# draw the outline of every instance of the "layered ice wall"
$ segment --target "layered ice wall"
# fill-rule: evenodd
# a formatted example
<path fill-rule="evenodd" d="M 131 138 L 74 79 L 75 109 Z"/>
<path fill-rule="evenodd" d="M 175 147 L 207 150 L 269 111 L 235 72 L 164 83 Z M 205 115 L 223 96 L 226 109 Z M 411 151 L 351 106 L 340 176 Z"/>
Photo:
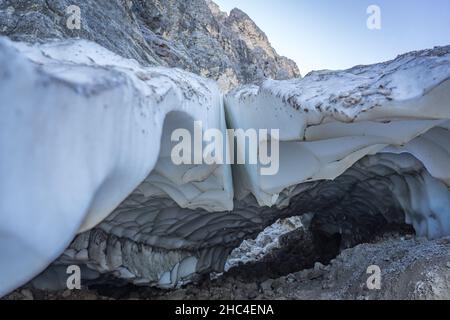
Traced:
<path fill-rule="evenodd" d="M 230 167 L 218 166 L 211 170 L 199 170 L 203 176 L 200 181 L 183 174 L 195 168 L 187 167 L 175 169 L 167 162 L 159 162 L 153 175 L 148 177 L 156 165 L 161 151 L 164 158 L 166 149 L 161 147 L 164 122 L 173 127 L 188 126 L 195 120 L 202 121 L 205 127 L 225 129 L 222 97 L 215 83 L 178 69 L 156 68 L 142 68 L 134 61 L 124 59 L 93 43 L 84 41 L 72 41 L 51 43 L 37 47 L 1 39 L 0 44 L 1 81 L 0 92 L 1 109 L 0 128 L 0 192 L 1 196 L 0 207 L 0 295 L 35 277 L 65 250 L 78 232 L 89 230 L 102 221 L 140 185 L 139 191 L 147 195 L 166 193 L 185 207 L 189 201 L 195 206 L 211 211 L 223 211 L 232 209 L 233 194 Z"/>
<path fill-rule="evenodd" d="M 352 244 L 360 234 L 342 226 L 350 221 L 378 224 L 405 221 L 413 225 L 417 233 L 432 238 L 450 234 L 450 47 L 410 53 L 390 62 L 335 72 L 327 71 L 314 72 L 302 79 L 266 82 L 237 89 L 224 98 L 214 82 L 181 70 L 158 67 L 146 68 L 88 41 L 66 41 L 33 46 L 1 39 L 0 44 L 0 247 L 0 296 L 35 277 L 59 257 L 52 272 L 47 270 L 42 279 L 52 278 L 50 274 L 60 266 L 76 263 L 83 266 L 89 277 L 113 276 L 133 283 L 172 287 L 184 282 L 196 274 L 222 270 L 228 255 L 242 240 L 253 235 L 279 218 L 313 212 L 320 218 L 311 223 L 325 233 L 341 233 L 345 243 Z M 175 165 L 170 159 L 172 130 L 183 128 L 192 132 L 194 121 L 202 121 L 204 129 L 280 129 L 280 172 L 273 176 L 261 176 L 258 165 Z"/>
<path fill-rule="evenodd" d="M 236 196 L 241 199 L 253 193 L 260 205 L 271 206 L 286 202 L 286 196 L 279 197 L 291 186 L 325 180 L 335 180 L 362 158 L 379 153 L 409 153 L 421 161 L 432 177 L 439 181 L 439 185 L 428 188 L 429 196 L 410 199 L 417 204 L 412 211 L 404 206 L 415 226 L 419 224 L 418 220 L 436 218 L 441 222 L 439 227 L 419 227 L 418 233 L 431 237 L 438 237 L 450 232 L 448 221 L 450 211 L 447 201 L 450 172 L 450 134 L 449 130 L 450 108 L 450 47 L 405 54 L 392 61 L 370 66 L 360 66 L 344 71 L 324 71 L 312 72 L 304 78 L 281 81 L 268 80 L 258 86 L 252 85 L 236 89 L 225 98 L 226 111 L 230 125 L 237 128 L 280 129 L 280 172 L 272 177 L 259 175 L 259 165 L 248 165 L 238 171 L 239 185 L 236 185 Z"/>

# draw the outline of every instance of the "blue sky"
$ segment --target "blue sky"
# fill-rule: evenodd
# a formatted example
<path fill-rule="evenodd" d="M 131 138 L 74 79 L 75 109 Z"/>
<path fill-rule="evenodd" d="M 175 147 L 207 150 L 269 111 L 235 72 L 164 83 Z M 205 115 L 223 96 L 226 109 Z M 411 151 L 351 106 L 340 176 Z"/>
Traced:
<path fill-rule="evenodd" d="M 450 0 L 214 0 L 226 12 L 237 6 L 248 14 L 268 36 L 278 53 L 286 56 L 296 61 L 303 75 L 312 70 L 325 69 L 343 69 L 359 64 L 368 64 L 393 59 L 399 54 L 414 50 L 429 48 L 439 45 L 450 45 Z M 381 10 L 381 30 L 368 30 L 366 22 L 369 16 L 366 11 L 369 5 L 378 5 Z"/>

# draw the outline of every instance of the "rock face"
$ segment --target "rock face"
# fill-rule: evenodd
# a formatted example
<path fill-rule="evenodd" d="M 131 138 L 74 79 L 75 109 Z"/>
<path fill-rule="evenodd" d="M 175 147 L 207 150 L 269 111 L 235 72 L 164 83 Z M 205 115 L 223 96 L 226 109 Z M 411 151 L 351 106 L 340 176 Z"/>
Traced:
<path fill-rule="evenodd" d="M 271 46 L 266 36 L 247 15 L 236 8 L 229 15 L 219 10 L 218 6 L 209 0 L 189 0 L 185 1 L 163 0 L 138 1 L 104 0 L 95 1 L 73 0 L 46 0 L 19 1 L 7 0 L 0 2 L 0 34 L 15 40 L 30 42 L 45 42 L 51 39 L 64 39 L 78 37 L 93 41 L 126 58 L 132 58 L 144 65 L 161 65 L 181 68 L 207 77 L 217 81 L 222 90 L 227 91 L 239 85 L 259 81 L 265 78 L 284 79 L 301 76 L 294 62 L 284 57 L 279 56 Z M 73 15 L 67 9 L 71 4 L 80 7 L 80 30 L 68 28 L 67 23 Z"/>

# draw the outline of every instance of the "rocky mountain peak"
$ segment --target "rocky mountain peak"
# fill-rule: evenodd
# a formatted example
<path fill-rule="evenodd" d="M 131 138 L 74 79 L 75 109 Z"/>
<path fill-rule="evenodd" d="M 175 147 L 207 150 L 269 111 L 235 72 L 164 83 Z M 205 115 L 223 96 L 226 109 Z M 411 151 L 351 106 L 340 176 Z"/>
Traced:
<path fill-rule="evenodd" d="M 276 52 L 271 45 L 267 36 L 246 13 L 235 7 L 231 12 L 226 22 L 229 27 L 234 31 L 239 38 L 245 42 L 248 47 L 254 50 L 261 49 L 269 56 L 267 57 L 275 58 L 278 56 Z"/>
<path fill-rule="evenodd" d="M 211 0 L 205 0 L 209 8 L 216 19 L 226 19 L 228 16 L 229 15 L 225 12 L 221 10 L 220 6 Z"/>
<path fill-rule="evenodd" d="M 51 39 L 83 38 L 93 41 L 126 58 L 132 58 L 144 65 L 160 65 L 181 68 L 215 80 L 225 92 L 239 85 L 260 81 L 266 78 L 285 79 L 301 76 L 297 66 L 292 60 L 279 56 L 271 46 L 266 36 L 252 20 L 245 13 L 238 9 L 232 10 L 229 15 L 221 11 L 219 6 L 210 0 L 188 0 L 184 1 L 160 0 L 137 1 L 107 0 L 90 1 L 74 0 L 69 3 L 65 0 L 43 1 L 28 0 L 21 1 L 5 0 L 0 2 L 0 20 L 7 22 L 0 30 L 0 34 L 15 40 L 30 42 L 44 42 Z M 67 12 L 68 5 L 74 5 L 80 8 L 81 24 L 79 29 L 67 29 L 67 20 L 71 17 Z"/>

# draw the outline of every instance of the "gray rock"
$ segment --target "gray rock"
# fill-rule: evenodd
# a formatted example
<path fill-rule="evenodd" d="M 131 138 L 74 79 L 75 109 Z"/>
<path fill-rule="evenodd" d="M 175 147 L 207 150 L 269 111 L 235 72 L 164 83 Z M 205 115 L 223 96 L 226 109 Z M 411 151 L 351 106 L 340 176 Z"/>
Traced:
<path fill-rule="evenodd" d="M 73 293 L 69 290 L 64 290 L 66 291 L 63 291 L 61 295 L 62 295 L 63 298 L 69 298 L 72 294 Z"/>
<path fill-rule="evenodd" d="M 32 292 L 30 291 L 32 290 L 26 289 L 22 289 L 21 292 L 22 296 L 23 294 L 23 299 L 26 300 L 34 300 L 34 297 Z"/>
<path fill-rule="evenodd" d="M 271 291 L 272 289 L 273 280 L 271 279 L 269 279 L 265 281 L 260 284 L 260 286 L 263 292 Z"/>
<path fill-rule="evenodd" d="M 145 65 L 162 65 L 181 68 L 216 80 L 225 92 L 238 85 L 260 81 L 265 78 L 284 79 L 301 76 L 295 62 L 283 57 L 279 56 L 271 46 L 266 36 L 244 12 L 234 8 L 229 15 L 220 11 L 219 7 L 210 0 L 187 0 L 183 1 L 165 0 L 132 1 L 128 0 L 100 0 L 94 1 L 76 0 L 0 0 L 0 35 L 6 35 L 12 39 L 34 43 L 47 41 L 54 39 L 81 38 L 91 40 L 122 56 L 134 59 Z M 67 28 L 67 21 L 73 16 L 66 10 L 71 4 L 80 7 L 80 30 Z"/>
<path fill-rule="evenodd" d="M 271 284 L 273 290 L 276 290 L 281 287 L 285 284 L 285 277 L 281 277 L 276 279 L 272 282 L 272 286 Z"/>

